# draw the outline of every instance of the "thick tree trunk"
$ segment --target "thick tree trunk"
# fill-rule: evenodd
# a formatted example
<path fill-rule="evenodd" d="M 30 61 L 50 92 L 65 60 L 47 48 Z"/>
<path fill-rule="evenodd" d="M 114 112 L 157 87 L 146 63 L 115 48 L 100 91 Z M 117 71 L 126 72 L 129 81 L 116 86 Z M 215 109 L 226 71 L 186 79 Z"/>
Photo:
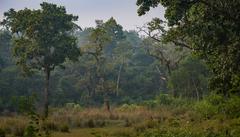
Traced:
<path fill-rule="evenodd" d="M 120 66 L 118 73 L 117 83 L 116 88 L 116 96 L 120 95 L 119 94 L 119 86 L 121 74 L 122 69 L 123 65 L 123 62 Z"/>
<path fill-rule="evenodd" d="M 45 74 L 45 82 L 44 97 L 44 118 L 47 118 L 48 117 L 48 113 L 49 99 L 48 100 L 49 96 L 49 84 L 50 74 L 50 70 L 48 69 L 46 69 Z"/>

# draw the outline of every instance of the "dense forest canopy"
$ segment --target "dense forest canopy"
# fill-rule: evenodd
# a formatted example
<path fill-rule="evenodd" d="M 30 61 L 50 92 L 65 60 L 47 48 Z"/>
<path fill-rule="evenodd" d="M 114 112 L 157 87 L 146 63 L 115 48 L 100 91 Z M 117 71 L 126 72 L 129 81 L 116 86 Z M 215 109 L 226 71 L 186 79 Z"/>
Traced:
<path fill-rule="evenodd" d="M 191 55 L 189 50 L 185 48 L 180 49 L 172 44 L 165 44 L 161 42 L 154 41 L 151 37 L 141 36 L 135 30 L 126 31 L 113 17 L 106 21 L 96 20 L 96 27 L 76 29 L 71 33 L 75 38 L 72 38 L 66 35 L 59 36 L 56 34 L 66 30 L 55 28 L 43 30 L 37 30 L 41 24 L 31 25 L 45 19 L 49 20 L 54 13 L 65 12 L 64 7 L 57 7 L 54 5 L 43 3 L 42 10 L 36 10 L 32 11 L 28 9 L 17 11 L 12 9 L 5 13 L 6 19 L 1 23 L 8 28 L 1 30 L 1 76 L 0 84 L 1 92 L 1 109 L 17 110 L 16 104 L 19 96 L 30 96 L 37 93 L 39 100 L 44 94 L 40 91 L 44 91 L 44 73 L 47 68 L 51 71 L 55 68 L 50 77 L 50 104 L 54 106 L 60 106 L 70 102 L 79 103 L 85 106 L 98 106 L 102 105 L 104 99 L 108 98 L 114 104 L 140 102 L 151 99 L 161 93 L 176 94 L 176 96 L 180 96 L 188 98 L 201 98 L 208 93 L 206 87 L 209 74 L 204 61 L 200 61 L 198 58 Z M 72 42 L 76 37 L 78 49 L 68 48 L 69 52 L 60 45 L 64 46 L 63 42 Z M 63 61 L 65 56 L 70 59 L 72 55 L 76 55 L 78 51 L 82 54 L 75 63 L 72 62 L 68 59 L 58 67 L 56 66 Z M 39 20 L 35 20 L 32 16 L 21 22 L 14 21 L 23 17 L 26 11 L 26 15 L 31 12 Z M 29 49 L 22 49 L 27 45 L 20 42 L 27 42 L 29 36 L 34 41 L 39 41 L 39 44 L 33 43 L 29 43 Z M 29 77 L 22 76 L 22 72 L 28 72 L 31 68 L 36 72 Z M 52 37 L 56 37 L 56 47 L 50 44 L 45 50 L 44 44 L 54 42 Z M 61 26 L 60 22 L 56 22 L 55 27 L 64 28 L 68 31 L 70 26 Z M 61 20 L 65 22 L 64 18 L 77 19 L 72 15 L 68 15 Z M 46 11 L 51 10 L 49 17 L 41 14 Z M 60 55 L 48 56 L 52 50 Z M 197 68 L 190 75 L 187 71 Z M 46 60 L 41 60 L 45 55 L 51 59 L 44 58 Z M 43 72 L 39 71 L 35 71 L 36 69 L 44 70 Z M 45 69 L 44 63 L 49 64 Z M 184 83 L 175 82 L 180 80 Z M 31 23 L 25 27 L 26 23 Z M 20 32 L 20 36 L 15 34 Z M 14 42 L 11 41 L 13 36 Z M 42 44 L 43 50 L 40 49 Z M 22 23 L 22 27 L 18 26 Z M 66 55 L 61 54 L 62 51 Z M 10 29 L 13 34 L 10 33 Z"/>

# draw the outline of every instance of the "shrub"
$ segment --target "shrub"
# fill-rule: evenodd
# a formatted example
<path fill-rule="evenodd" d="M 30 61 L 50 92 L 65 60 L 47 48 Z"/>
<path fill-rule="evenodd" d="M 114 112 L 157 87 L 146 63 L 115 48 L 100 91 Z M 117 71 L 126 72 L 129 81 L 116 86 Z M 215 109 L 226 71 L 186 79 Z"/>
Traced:
<path fill-rule="evenodd" d="M 170 105 L 173 101 L 174 98 L 171 96 L 167 94 L 160 94 L 160 95 L 156 97 L 156 100 L 158 104 L 165 105 Z"/>
<path fill-rule="evenodd" d="M 218 113 L 218 106 L 215 106 L 211 104 L 211 103 L 206 100 L 203 100 L 195 104 L 195 108 L 193 108 L 205 118 L 209 119 L 210 118 L 214 115 Z"/>
<path fill-rule="evenodd" d="M 59 130 L 62 132 L 71 132 L 69 130 L 69 126 L 66 124 L 64 124 L 60 126 Z"/>
<path fill-rule="evenodd" d="M 93 119 L 89 119 L 91 120 L 88 120 L 87 124 L 89 128 L 94 128 L 95 127 L 95 123 L 94 123 Z"/>
<path fill-rule="evenodd" d="M 148 100 L 150 101 L 145 101 L 144 100 L 143 105 L 149 108 L 153 108 L 157 106 L 157 101 L 155 100 Z"/>
<path fill-rule="evenodd" d="M 205 118 L 209 118 L 214 115 L 222 113 L 227 114 L 225 115 L 232 118 L 236 118 L 240 117 L 240 107 L 239 109 L 240 103 L 240 97 L 236 96 L 232 96 L 228 98 L 227 99 L 220 95 L 214 94 L 212 94 L 205 99 L 195 104 L 195 109 L 196 111 L 201 113 Z"/>
<path fill-rule="evenodd" d="M 177 119 L 169 119 L 169 125 L 173 127 L 180 127 L 180 121 Z"/>
<path fill-rule="evenodd" d="M 240 117 L 240 106 L 239 108 L 240 104 L 240 97 L 234 96 L 232 96 L 232 97 L 227 100 L 227 101 L 223 106 L 223 108 L 225 112 L 228 116 L 232 118 L 236 118 Z"/>
<path fill-rule="evenodd" d="M 159 129 L 161 130 L 149 130 L 143 133 L 143 135 L 142 133 L 140 137 L 211 137 L 209 136 L 203 136 L 200 134 L 191 132 L 191 131 L 181 129 L 173 130 L 163 129 Z"/>
<path fill-rule="evenodd" d="M 5 137 L 6 135 L 5 131 L 4 130 L 0 128 L 0 137 Z"/>
<path fill-rule="evenodd" d="M 219 105 L 224 103 L 225 101 L 224 97 L 220 95 L 218 95 L 214 93 L 213 93 L 207 97 L 206 100 L 213 105 Z"/>
<path fill-rule="evenodd" d="M 25 129 L 24 134 L 24 136 L 22 137 L 37 137 L 36 133 L 37 134 L 35 127 L 31 126 L 29 126 Z"/>

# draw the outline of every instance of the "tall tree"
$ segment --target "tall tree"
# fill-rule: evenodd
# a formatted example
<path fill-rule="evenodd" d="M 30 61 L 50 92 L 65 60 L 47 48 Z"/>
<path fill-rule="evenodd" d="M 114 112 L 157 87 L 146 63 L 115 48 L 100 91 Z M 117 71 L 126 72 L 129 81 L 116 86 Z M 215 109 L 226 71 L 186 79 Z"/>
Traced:
<path fill-rule="evenodd" d="M 93 96 L 94 96 L 96 91 L 100 91 L 104 90 L 103 88 L 104 80 L 105 82 L 104 75 L 104 68 L 106 64 L 106 57 L 104 53 L 104 50 L 110 41 L 111 39 L 109 35 L 107 33 L 103 26 L 105 26 L 104 25 L 103 21 L 99 20 L 96 21 L 97 27 L 93 29 L 90 33 L 88 37 L 88 41 L 85 45 L 81 47 L 81 49 L 83 52 L 84 53 L 89 56 L 89 55 L 93 57 L 92 59 L 91 57 L 89 58 L 92 62 L 92 66 L 90 63 L 90 68 L 88 68 L 88 71 L 91 73 L 88 75 L 88 79 L 91 80 L 92 84 L 91 86 L 94 88 L 90 88 Z M 93 77 L 95 78 L 90 78 Z M 90 89 L 89 92 L 90 94 Z"/>
<path fill-rule="evenodd" d="M 130 43 L 129 41 L 122 41 L 116 48 L 115 47 L 113 51 L 114 57 L 113 61 L 114 65 L 118 67 L 117 70 L 117 76 L 116 85 L 116 89 L 115 91 L 117 97 L 119 94 L 120 82 L 122 74 L 122 70 L 123 70 L 125 64 L 128 64 L 130 59 L 133 54 L 133 47 Z"/>
<path fill-rule="evenodd" d="M 47 118 L 48 114 L 49 98 L 48 100 L 49 92 L 49 81 L 51 72 L 56 68 L 54 67 L 60 66 L 66 59 L 73 60 L 77 60 L 80 52 L 76 45 L 77 43 L 76 38 L 72 35 L 74 30 L 77 26 L 72 22 L 77 20 L 78 17 L 71 14 L 67 14 L 65 7 L 44 2 L 41 4 L 41 9 L 37 10 L 31 10 L 26 8 L 22 10 L 16 11 L 14 9 L 10 9 L 9 11 L 4 13 L 5 18 L 2 23 L 4 25 L 9 28 L 10 28 L 11 32 L 15 34 L 13 40 L 14 45 L 13 50 L 13 54 L 16 59 L 17 65 L 19 65 L 25 73 L 30 74 L 36 70 L 41 70 L 45 73 L 44 108 L 44 117 Z"/>
<path fill-rule="evenodd" d="M 197 58 L 193 56 L 188 56 L 187 58 L 180 63 L 178 68 L 175 70 L 173 72 L 168 83 L 169 84 L 168 86 L 173 90 L 177 91 L 177 96 L 195 99 L 198 100 L 200 100 L 207 92 L 207 82 L 209 74 L 209 73 L 204 61 L 200 60 Z"/>
<path fill-rule="evenodd" d="M 227 96 L 232 92 L 239 93 L 240 89 L 240 63 L 239 65 L 240 53 L 239 43 L 240 35 L 240 24 L 239 26 L 240 18 L 240 1 L 238 0 L 170 0 L 138 0 L 137 5 L 139 6 L 138 13 L 139 15 L 143 15 L 150 10 L 151 7 L 156 7 L 160 4 L 166 8 L 165 17 L 167 21 L 169 28 L 163 35 L 162 40 L 166 42 L 172 42 L 177 45 L 191 48 L 196 53 L 201 57 L 205 59 L 210 67 L 214 75 L 211 80 L 210 86 L 212 90 L 216 90 L 221 93 Z"/>

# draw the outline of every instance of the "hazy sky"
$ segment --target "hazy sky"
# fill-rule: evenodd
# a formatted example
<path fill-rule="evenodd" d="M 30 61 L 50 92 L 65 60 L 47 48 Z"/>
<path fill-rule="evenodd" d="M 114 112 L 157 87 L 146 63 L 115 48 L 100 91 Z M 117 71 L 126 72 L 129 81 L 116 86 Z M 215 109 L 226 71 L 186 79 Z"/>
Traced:
<path fill-rule="evenodd" d="M 149 21 L 154 17 L 159 17 L 163 19 L 164 9 L 161 7 L 156 8 L 151 10 L 150 12 L 145 15 L 140 17 L 137 15 L 137 11 L 136 0 L 0 0 L 0 20 L 2 20 L 4 12 L 10 10 L 8 9 L 13 8 L 17 10 L 22 9 L 26 7 L 28 8 L 35 9 L 40 8 L 39 4 L 44 1 L 45 1 L 53 3 L 67 7 L 66 8 L 68 13 L 69 13 L 80 16 L 77 23 L 83 28 L 86 27 L 95 26 L 95 20 L 97 19 L 101 19 L 105 21 L 111 17 L 114 17 L 120 25 L 121 24 L 124 28 L 128 30 L 132 29 L 136 29 L 136 26 L 141 26 L 145 23 Z"/>

